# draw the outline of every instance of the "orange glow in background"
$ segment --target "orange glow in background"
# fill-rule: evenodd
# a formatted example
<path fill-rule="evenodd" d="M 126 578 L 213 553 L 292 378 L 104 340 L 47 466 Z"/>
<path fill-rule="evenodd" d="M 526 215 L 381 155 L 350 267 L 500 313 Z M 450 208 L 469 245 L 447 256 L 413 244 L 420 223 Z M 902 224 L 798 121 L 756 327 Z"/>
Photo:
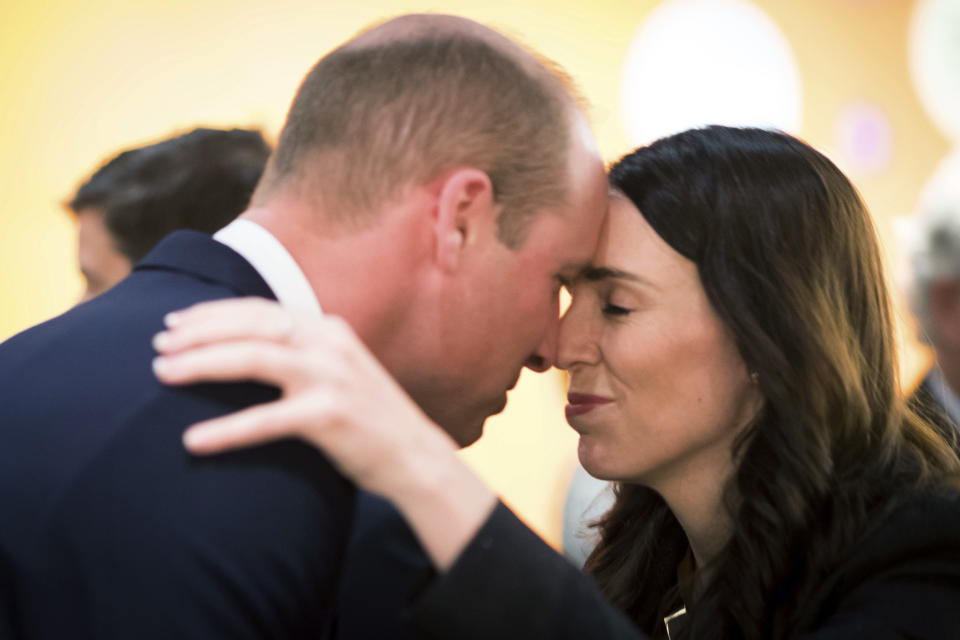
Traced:
<path fill-rule="evenodd" d="M 5 0 L 0 13 L 0 247 L 0 340 L 63 311 L 77 300 L 83 287 L 77 271 L 73 220 L 60 206 L 87 175 L 117 151 L 200 125 L 260 127 L 274 141 L 299 81 L 317 58 L 369 23 L 410 11 L 439 11 L 471 17 L 499 29 L 559 62 L 573 76 L 590 105 L 590 117 L 605 157 L 611 162 L 634 146 L 621 113 L 624 64 L 632 40 L 660 3 L 650 0 L 576 2 L 535 0 L 453 1 L 431 4 L 386 0 L 355 2 L 286 0 L 267 3 L 236 0 L 109 1 L 21 3 Z M 796 64 L 801 91 L 798 135 L 833 158 L 855 181 L 873 212 L 892 272 L 899 259 L 891 220 L 911 212 L 921 188 L 951 146 L 926 114 L 911 80 L 907 50 L 913 2 L 898 0 L 806 0 L 802 2 L 752 2 L 780 29 Z M 489 421 L 483 440 L 462 454 L 529 523 L 555 545 L 559 540 L 562 499 L 575 456 L 575 434 L 564 424 L 562 375 L 555 371 L 542 375 L 524 374 L 506 412 Z M 845 146 L 863 130 L 877 132 L 889 146 L 888 156 L 872 163 L 851 158 Z M 911 384 L 927 364 L 927 354 L 913 343 L 911 324 L 903 320 L 903 379 Z M 658 88 L 635 85 L 642 102 L 645 90 L 654 98 Z M 778 78 L 755 77 L 759 90 Z M 669 70 L 671 58 L 655 61 Z M 898 299 L 901 320 L 908 317 Z"/>

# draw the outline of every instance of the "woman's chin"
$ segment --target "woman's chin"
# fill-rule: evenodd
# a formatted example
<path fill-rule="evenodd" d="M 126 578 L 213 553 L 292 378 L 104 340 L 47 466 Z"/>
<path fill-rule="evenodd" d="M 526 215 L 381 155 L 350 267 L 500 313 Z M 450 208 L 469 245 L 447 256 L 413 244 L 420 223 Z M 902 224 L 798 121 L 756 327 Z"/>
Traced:
<path fill-rule="evenodd" d="M 618 478 L 611 470 L 608 463 L 604 464 L 604 457 L 596 442 L 591 442 L 588 437 L 581 436 L 578 446 L 578 458 L 583 468 L 592 476 L 601 480 L 617 480 Z"/>

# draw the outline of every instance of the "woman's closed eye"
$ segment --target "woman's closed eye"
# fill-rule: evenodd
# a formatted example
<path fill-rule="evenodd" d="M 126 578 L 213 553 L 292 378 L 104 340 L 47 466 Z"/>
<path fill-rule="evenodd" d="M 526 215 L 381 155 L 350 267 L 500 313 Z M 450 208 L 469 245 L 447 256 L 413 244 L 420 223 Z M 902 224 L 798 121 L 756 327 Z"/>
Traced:
<path fill-rule="evenodd" d="M 624 316 L 628 315 L 632 310 L 618 305 L 613 304 L 609 302 L 605 302 L 603 308 L 603 314 L 607 316 Z"/>

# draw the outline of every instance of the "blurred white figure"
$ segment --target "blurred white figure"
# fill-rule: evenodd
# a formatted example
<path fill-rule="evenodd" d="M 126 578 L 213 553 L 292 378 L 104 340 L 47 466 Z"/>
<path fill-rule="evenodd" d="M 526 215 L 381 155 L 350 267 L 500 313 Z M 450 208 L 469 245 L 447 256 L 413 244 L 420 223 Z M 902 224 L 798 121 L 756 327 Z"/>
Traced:
<path fill-rule="evenodd" d="M 614 504 L 613 486 L 610 482 L 594 478 L 587 473 L 578 461 L 572 476 L 565 503 L 563 517 L 562 541 L 564 555 L 581 568 L 598 541 L 598 533 L 588 525 L 609 509 Z"/>
<path fill-rule="evenodd" d="M 960 418 L 960 151 L 955 151 L 939 167 L 924 190 L 913 219 L 901 224 L 901 231 L 906 237 L 910 279 L 907 290 L 911 308 L 918 321 L 919 339 L 934 348 L 936 360 L 911 398 L 914 407 L 920 410 L 949 437 L 955 438 Z M 955 448 L 960 449 L 955 440 Z"/>

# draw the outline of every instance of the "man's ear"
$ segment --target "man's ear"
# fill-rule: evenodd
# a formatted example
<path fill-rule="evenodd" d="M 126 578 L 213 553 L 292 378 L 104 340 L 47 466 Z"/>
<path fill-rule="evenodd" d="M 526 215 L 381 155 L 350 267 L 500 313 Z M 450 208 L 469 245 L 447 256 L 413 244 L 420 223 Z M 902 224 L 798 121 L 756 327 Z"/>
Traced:
<path fill-rule="evenodd" d="M 489 176 L 483 171 L 473 168 L 460 168 L 447 175 L 441 182 L 438 198 L 435 224 L 436 244 L 436 262 L 446 271 L 456 271 L 461 261 L 463 252 L 475 242 L 482 229 L 493 223 L 496 210 L 493 200 L 493 187 Z"/>
<path fill-rule="evenodd" d="M 944 346 L 955 350 L 960 349 L 960 283 L 956 279 L 935 279 L 931 284 L 930 293 L 930 311 L 933 328 L 937 335 L 933 337 Z"/>

